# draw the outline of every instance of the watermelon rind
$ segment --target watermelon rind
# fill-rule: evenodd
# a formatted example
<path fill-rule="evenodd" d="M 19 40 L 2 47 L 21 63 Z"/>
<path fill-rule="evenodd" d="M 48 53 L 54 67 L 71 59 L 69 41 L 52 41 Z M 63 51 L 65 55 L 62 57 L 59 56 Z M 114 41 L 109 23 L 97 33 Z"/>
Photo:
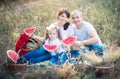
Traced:
<path fill-rule="evenodd" d="M 14 64 L 14 62 L 9 58 L 7 58 L 7 63 Z"/>
<path fill-rule="evenodd" d="M 69 36 L 64 39 L 60 41 L 65 45 L 71 45 L 77 40 L 76 36 Z"/>
<path fill-rule="evenodd" d="M 17 61 L 19 57 L 17 53 L 13 50 L 9 50 L 7 51 L 7 55 L 13 62 L 17 63 Z M 10 56 L 11 54 L 14 55 L 15 58 L 13 58 Z"/>
<path fill-rule="evenodd" d="M 29 27 L 24 29 L 24 33 L 27 35 L 31 35 L 30 36 L 36 31 L 36 27 Z M 28 33 L 28 31 L 29 31 L 29 32 Z"/>
<path fill-rule="evenodd" d="M 57 45 L 45 44 L 43 46 L 46 50 L 51 51 L 53 51 L 57 49 Z"/>

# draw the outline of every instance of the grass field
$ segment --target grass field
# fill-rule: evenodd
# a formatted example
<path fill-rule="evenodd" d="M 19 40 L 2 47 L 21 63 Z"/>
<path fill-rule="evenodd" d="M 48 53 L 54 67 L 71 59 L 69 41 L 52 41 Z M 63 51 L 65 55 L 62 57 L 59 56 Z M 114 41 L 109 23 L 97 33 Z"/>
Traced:
<path fill-rule="evenodd" d="M 19 1 L 17 2 L 12 2 L 8 4 L 4 5 L 1 4 L 0 7 L 0 49 L 0 56 L 1 66 L 0 64 L 1 69 L 0 70 L 2 71 L 0 77 L 2 79 L 12 79 L 13 76 L 15 76 L 15 79 L 17 78 L 21 78 L 21 72 L 19 77 L 19 72 L 16 77 L 14 72 L 8 72 L 3 68 L 2 67 L 6 60 L 7 59 L 6 52 L 9 49 L 15 49 L 15 43 L 20 34 L 23 33 L 24 28 L 33 26 L 37 28 L 35 34 L 39 36 L 44 36 L 44 32 L 46 27 L 57 20 L 57 10 L 64 7 L 69 9 L 70 11 L 71 12 L 76 9 L 83 11 L 84 19 L 92 24 L 93 24 L 100 36 L 103 42 L 108 43 L 109 43 L 110 46 L 112 44 L 120 46 L 120 42 L 119 41 L 120 37 L 119 33 L 120 35 L 120 11 L 119 13 L 120 7 L 119 8 L 120 3 L 119 0 L 113 1 L 115 0 L 105 0 L 107 1 L 101 0 L 38 0 L 34 1 L 30 0 L 28 2 L 25 0 L 17 0 Z M 88 74 L 72 78 L 80 79 L 98 79 L 94 77 L 94 74 L 90 75 L 91 74 L 86 75 Z M 118 66 L 116 67 L 120 67 L 119 62 L 117 64 Z M 118 78 L 113 78 L 116 79 L 120 79 Z M 7 76 L 9 77 L 4 77 Z M 100 78 L 103 79 L 105 78 Z"/>

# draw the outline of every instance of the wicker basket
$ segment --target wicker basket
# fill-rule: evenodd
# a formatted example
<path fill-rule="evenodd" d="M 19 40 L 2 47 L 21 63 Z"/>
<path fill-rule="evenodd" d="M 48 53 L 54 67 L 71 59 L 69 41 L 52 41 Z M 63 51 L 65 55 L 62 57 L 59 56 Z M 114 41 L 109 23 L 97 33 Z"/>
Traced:
<path fill-rule="evenodd" d="M 7 68 L 8 69 L 14 71 L 21 71 L 26 69 L 27 68 L 27 64 L 12 64 L 7 62 L 6 64 Z"/>
<path fill-rule="evenodd" d="M 101 76 L 102 75 L 107 74 L 111 75 L 113 73 L 114 69 L 114 65 L 95 65 L 97 66 L 93 66 L 93 68 L 96 74 L 97 75 Z"/>
<path fill-rule="evenodd" d="M 40 47 L 41 43 L 42 42 L 34 39 L 32 39 L 33 41 L 37 43 L 37 44 L 36 48 L 32 49 L 33 50 L 34 50 Z M 31 49 L 25 49 L 23 48 L 21 49 L 27 52 L 31 51 Z M 33 42 L 30 40 L 29 38 L 29 42 Z"/>

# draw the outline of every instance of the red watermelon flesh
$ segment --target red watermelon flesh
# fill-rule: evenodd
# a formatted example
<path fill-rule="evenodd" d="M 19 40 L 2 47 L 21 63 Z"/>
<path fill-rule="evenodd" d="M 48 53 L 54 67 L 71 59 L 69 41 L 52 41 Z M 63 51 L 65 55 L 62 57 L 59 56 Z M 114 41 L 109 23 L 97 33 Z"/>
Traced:
<path fill-rule="evenodd" d="M 46 50 L 51 51 L 56 50 L 57 46 L 57 45 L 45 44 L 43 46 Z"/>
<path fill-rule="evenodd" d="M 37 27 L 31 27 L 24 29 L 24 31 L 26 35 L 31 35 L 35 32 L 36 28 Z"/>
<path fill-rule="evenodd" d="M 13 50 L 9 50 L 7 51 L 7 55 L 13 62 L 17 63 L 17 61 L 19 58 L 18 54 Z"/>
<path fill-rule="evenodd" d="M 65 45 L 71 45 L 77 40 L 76 36 L 68 36 L 68 37 L 62 40 L 61 42 Z"/>

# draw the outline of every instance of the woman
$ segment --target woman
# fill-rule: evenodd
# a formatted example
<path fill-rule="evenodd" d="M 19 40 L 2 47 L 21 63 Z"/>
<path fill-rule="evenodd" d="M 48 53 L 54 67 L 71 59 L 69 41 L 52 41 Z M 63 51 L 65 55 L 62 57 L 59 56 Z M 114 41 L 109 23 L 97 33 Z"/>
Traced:
<path fill-rule="evenodd" d="M 63 8 L 58 11 L 58 15 L 57 18 L 58 18 L 57 22 L 52 23 L 49 27 L 54 26 L 56 26 L 58 30 L 58 38 L 60 38 L 60 40 L 61 40 L 67 37 L 67 36 L 74 35 L 74 31 L 72 25 L 69 23 L 70 13 L 66 8 Z"/>

